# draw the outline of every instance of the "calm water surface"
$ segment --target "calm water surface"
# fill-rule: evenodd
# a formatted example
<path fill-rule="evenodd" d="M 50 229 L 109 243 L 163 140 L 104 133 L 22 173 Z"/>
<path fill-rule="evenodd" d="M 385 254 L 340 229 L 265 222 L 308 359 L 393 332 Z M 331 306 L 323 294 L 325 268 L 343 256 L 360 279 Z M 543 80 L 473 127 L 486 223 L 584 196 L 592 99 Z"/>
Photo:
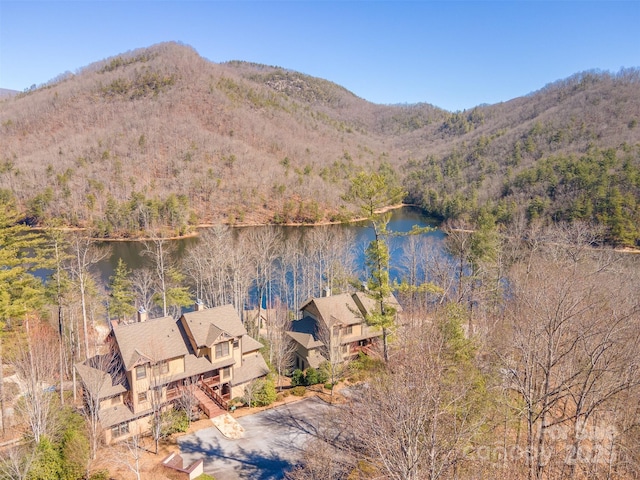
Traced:
<path fill-rule="evenodd" d="M 109 249 L 110 253 L 105 259 L 97 264 L 98 273 L 103 282 L 108 282 L 120 258 L 125 261 L 129 269 L 134 270 L 149 265 L 150 258 L 140 255 L 145 248 L 143 242 L 130 241 L 132 242 L 105 242 L 104 246 Z M 409 232 L 415 224 L 420 227 L 430 226 L 436 228 L 438 224 L 435 219 L 426 216 L 420 209 L 413 207 L 405 207 L 393 211 L 388 227 L 391 232 Z M 364 270 L 364 251 L 374 237 L 370 222 L 361 222 L 361 223 L 333 225 L 328 228 L 343 229 L 349 229 L 355 232 L 356 265 L 359 269 Z M 398 276 L 398 267 L 403 251 L 403 246 L 406 241 L 406 237 L 395 237 L 390 240 L 391 262 L 392 267 L 396 267 L 392 273 L 394 277 Z M 178 240 L 174 240 L 178 257 L 183 256 L 191 246 L 195 245 L 199 240 L 197 236 Z M 424 235 L 434 240 L 437 244 L 441 244 L 444 234 L 441 230 L 436 229 Z M 282 229 L 285 235 L 293 231 L 309 231 L 315 227 L 277 227 Z M 241 227 L 246 228 L 265 228 L 263 227 Z"/>

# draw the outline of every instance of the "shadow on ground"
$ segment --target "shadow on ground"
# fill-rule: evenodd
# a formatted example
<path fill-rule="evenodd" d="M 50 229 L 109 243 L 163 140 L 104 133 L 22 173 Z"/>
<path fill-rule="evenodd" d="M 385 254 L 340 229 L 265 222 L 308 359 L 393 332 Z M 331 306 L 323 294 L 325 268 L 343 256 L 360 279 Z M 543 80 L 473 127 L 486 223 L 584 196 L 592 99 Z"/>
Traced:
<path fill-rule="evenodd" d="M 237 440 L 230 440 L 221 435 L 215 427 L 204 429 L 190 435 L 185 435 L 178 440 L 181 453 L 187 464 L 201 458 L 205 460 L 205 472 L 214 475 L 217 480 L 253 479 L 260 480 L 275 480 L 284 478 L 284 472 L 291 469 L 300 462 L 302 449 L 307 441 L 319 434 L 319 426 L 332 407 L 317 398 L 309 398 L 304 400 L 240 418 L 239 422 L 245 430 L 245 437 Z"/>

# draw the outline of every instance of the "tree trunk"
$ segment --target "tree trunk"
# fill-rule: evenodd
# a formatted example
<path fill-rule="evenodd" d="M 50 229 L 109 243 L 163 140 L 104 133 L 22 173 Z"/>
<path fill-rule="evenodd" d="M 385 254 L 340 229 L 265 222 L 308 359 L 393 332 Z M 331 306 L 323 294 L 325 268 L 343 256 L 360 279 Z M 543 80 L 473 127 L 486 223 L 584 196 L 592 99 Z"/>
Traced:
<path fill-rule="evenodd" d="M 83 336 L 85 351 L 85 359 L 88 359 L 90 356 L 89 349 L 88 326 L 86 305 L 85 290 L 84 280 L 80 279 L 80 286 L 81 300 L 82 312 L 83 330 L 84 338 Z"/>
<path fill-rule="evenodd" d="M 60 392 L 60 401 L 61 405 L 64 405 L 64 367 L 63 348 L 64 344 L 63 329 L 62 308 L 59 304 L 58 308 L 59 326 L 59 363 L 60 361 L 59 370 Z"/>
<path fill-rule="evenodd" d="M 383 340 L 383 356 L 385 363 L 388 363 L 389 358 L 388 355 L 388 335 L 387 328 L 383 326 L 382 330 L 383 336 L 382 334 Z"/>
<path fill-rule="evenodd" d="M 2 425 L 2 429 L 3 437 L 6 433 L 5 412 L 4 389 L 3 384 L 4 384 L 3 363 L 2 339 L 0 335 L 0 414 Z"/>

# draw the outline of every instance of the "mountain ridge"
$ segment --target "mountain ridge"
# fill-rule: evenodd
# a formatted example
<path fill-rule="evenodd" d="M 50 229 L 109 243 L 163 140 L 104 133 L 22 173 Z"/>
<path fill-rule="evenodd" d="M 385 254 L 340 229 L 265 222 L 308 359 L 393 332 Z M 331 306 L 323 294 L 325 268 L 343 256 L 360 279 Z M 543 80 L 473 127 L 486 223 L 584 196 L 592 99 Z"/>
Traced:
<path fill-rule="evenodd" d="M 390 167 L 409 190 L 409 199 L 442 216 L 457 217 L 433 199 L 434 191 L 439 201 L 455 193 L 476 201 L 457 216 L 463 216 L 499 199 L 505 181 L 551 155 L 584 155 L 590 150 L 640 145 L 640 70 L 630 68 L 617 73 L 585 72 L 552 83 L 535 92 L 508 101 L 452 113 L 429 104 L 381 105 L 369 102 L 333 82 L 283 68 L 237 61 L 216 64 L 203 58 L 191 47 L 174 43 L 164 43 L 103 59 L 80 69 L 75 75 L 64 75 L 54 83 L 0 101 L 1 149 L 0 187 L 14 197 L 17 206 L 34 225 L 57 218 L 70 225 L 91 227 L 104 236 L 129 235 L 152 224 L 163 224 L 181 234 L 197 223 L 310 223 L 348 218 L 354 209 L 341 199 L 356 171 Z M 436 164 L 443 174 L 430 175 Z M 520 205 L 515 209 L 524 212 L 528 205 Z M 512 161 L 519 148 L 520 161 Z M 450 176 L 457 169 L 459 180 Z"/>

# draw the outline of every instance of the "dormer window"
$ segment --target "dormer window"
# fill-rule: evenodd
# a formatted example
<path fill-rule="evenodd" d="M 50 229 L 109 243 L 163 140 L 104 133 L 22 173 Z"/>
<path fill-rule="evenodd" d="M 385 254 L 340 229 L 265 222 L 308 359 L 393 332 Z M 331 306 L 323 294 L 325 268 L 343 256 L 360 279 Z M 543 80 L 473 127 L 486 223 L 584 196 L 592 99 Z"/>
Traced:
<path fill-rule="evenodd" d="M 229 346 L 229 342 L 224 342 L 215 345 L 215 358 L 221 358 L 229 356 L 230 352 Z"/>

